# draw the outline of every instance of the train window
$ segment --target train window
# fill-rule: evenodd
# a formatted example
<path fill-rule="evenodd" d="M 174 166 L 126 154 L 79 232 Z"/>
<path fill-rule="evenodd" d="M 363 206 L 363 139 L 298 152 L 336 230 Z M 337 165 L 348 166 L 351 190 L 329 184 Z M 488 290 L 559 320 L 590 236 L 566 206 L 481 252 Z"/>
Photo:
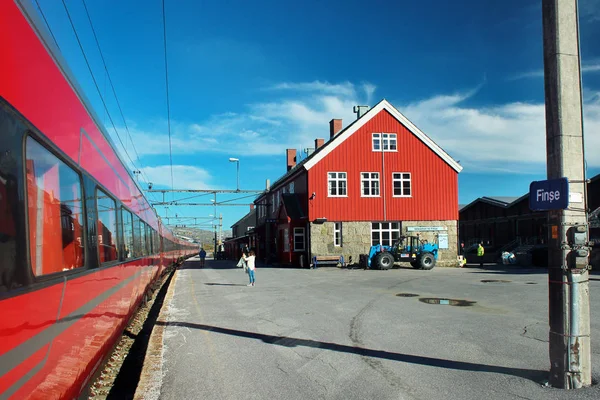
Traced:
<path fill-rule="evenodd" d="M 31 137 L 27 137 L 26 146 L 27 199 L 29 223 L 29 244 L 31 267 L 35 276 L 39 276 L 84 267 L 83 214 L 81 179 L 79 174 Z"/>
<path fill-rule="evenodd" d="M 135 258 L 143 256 L 142 255 L 141 246 L 142 240 L 140 220 L 135 214 L 133 217 L 134 224 L 133 222 L 134 230 L 134 248 L 133 253 Z"/>
<path fill-rule="evenodd" d="M 101 264 L 118 260 L 117 235 L 116 202 L 110 196 L 100 189 L 97 189 L 96 194 L 98 213 L 97 227 L 98 237 L 99 260 Z"/>
<path fill-rule="evenodd" d="M 148 230 L 149 244 L 149 250 L 150 248 L 149 254 L 152 255 L 154 254 L 154 239 L 153 234 L 154 232 L 151 226 L 148 226 Z"/>
<path fill-rule="evenodd" d="M 124 258 L 129 259 L 133 257 L 134 240 L 133 237 L 133 223 L 132 214 L 122 206 L 123 235 L 124 249 Z"/>
<path fill-rule="evenodd" d="M 140 221 L 141 237 L 141 256 L 146 256 L 148 255 L 147 250 L 147 243 L 146 228 L 146 224 L 142 221 Z"/>

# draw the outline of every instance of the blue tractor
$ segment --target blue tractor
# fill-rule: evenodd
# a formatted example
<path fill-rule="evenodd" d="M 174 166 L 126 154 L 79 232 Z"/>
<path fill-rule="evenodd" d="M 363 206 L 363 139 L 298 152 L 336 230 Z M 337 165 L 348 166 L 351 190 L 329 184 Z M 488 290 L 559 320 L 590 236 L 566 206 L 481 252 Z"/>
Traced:
<path fill-rule="evenodd" d="M 420 240 L 419 236 L 401 236 L 399 240 L 392 246 L 375 245 L 371 247 L 367 262 L 368 268 L 386 270 L 393 267 L 394 262 L 409 262 L 413 268 L 418 269 L 430 270 L 435 266 L 438 256 L 438 252 L 439 248 L 438 244 L 429 243 L 425 240 Z"/>

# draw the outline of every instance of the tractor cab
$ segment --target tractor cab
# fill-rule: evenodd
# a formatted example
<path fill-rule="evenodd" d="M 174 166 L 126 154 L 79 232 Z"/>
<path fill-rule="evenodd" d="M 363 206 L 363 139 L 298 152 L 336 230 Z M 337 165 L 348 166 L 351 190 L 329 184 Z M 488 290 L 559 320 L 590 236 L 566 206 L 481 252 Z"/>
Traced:
<path fill-rule="evenodd" d="M 372 246 L 370 250 L 367 262 L 369 268 L 388 269 L 393 267 L 394 262 L 409 262 L 415 268 L 429 270 L 434 267 L 438 256 L 439 245 L 429 243 L 425 240 L 421 240 L 418 236 L 401 236 L 397 242 L 392 246 L 384 246 L 380 245 Z"/>

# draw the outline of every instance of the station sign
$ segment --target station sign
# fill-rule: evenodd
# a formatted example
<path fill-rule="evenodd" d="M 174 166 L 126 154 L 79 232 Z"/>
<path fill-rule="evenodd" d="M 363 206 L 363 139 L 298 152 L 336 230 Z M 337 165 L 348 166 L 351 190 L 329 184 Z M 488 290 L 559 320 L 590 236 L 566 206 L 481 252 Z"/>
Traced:
<path fill-rule="evenodd" d="M 568 178 L 562 178 L 539 181 L 534 181 L 530 184 L 529 201 L 529 208 L 533 211 L 559 210 L 568 208 L 569 202 L 569 187 Z"/>
<path fill-rule="evenodd" d="M 408 226 L 410 227 L 406 227 L 407 232 L 428 232 L 443 231 L 447 231 L 447 227 L 437 226 Z"/>

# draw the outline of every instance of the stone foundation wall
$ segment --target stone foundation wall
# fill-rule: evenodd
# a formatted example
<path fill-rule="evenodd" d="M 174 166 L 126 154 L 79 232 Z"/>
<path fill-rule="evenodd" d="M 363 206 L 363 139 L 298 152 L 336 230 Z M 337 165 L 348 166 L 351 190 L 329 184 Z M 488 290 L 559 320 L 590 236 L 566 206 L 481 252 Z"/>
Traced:
<path fill-rule="evenodd" d="M 342 225 L 342 246 L 334 246 L 334 222 L 328 222 L 321 224 L 310 223 L 310 248 L 311 256 L 335 256 L 343 255 L 347 263 L 352 256 L 352 263 L 359 263 L 359 254 L 368 254 L 371 246 L 371 222 L 350 222 L 344 221 Z M 443 233 L 448 234 L 448 248 L 439 250 L 437 265 L 441 267 L 457 267 L 457 220 L 447 221 L 402 221 L 401 226 L 401 235 L 418 235 L 423 239 L 433 243 L 437 242 L 436 234 Z M 434 232 L 408 232 L 406 228 L 410 227 L 445 227 L 446 231 Z"/>
<path fill-rule="evenodd" d="M 371 246 L 371 222 L 342 222 L 342 242 L 343 246 L 334 246 L 334 222 L 327 222 L 323 224 L 310 224 L 311 256 L 322 256 L 343 255 L 347 263 L 350 255 L 352 258 L 352 263 L 359 263 L 359 254 L 368 254 Z"/>
<path fill-rule="evenodd" d="M 437 235 L 443 233 L 448 235 L 448 248 L 439 250 L 436 266 L 445 267 L 457 267 L 458 265 L 457 257 L 458 253 L 458 232 L 457 227 L 458 225 L 456 220 L 443 220 L 439 221 L 402 221 L 402 235 L 414 235 L 418 234 L 421 239 L 429 241 L 431 243 L 437 243 Z M 418 231 L 408 232 L 406 227 L 445 227 L 446 231 Z"/>

